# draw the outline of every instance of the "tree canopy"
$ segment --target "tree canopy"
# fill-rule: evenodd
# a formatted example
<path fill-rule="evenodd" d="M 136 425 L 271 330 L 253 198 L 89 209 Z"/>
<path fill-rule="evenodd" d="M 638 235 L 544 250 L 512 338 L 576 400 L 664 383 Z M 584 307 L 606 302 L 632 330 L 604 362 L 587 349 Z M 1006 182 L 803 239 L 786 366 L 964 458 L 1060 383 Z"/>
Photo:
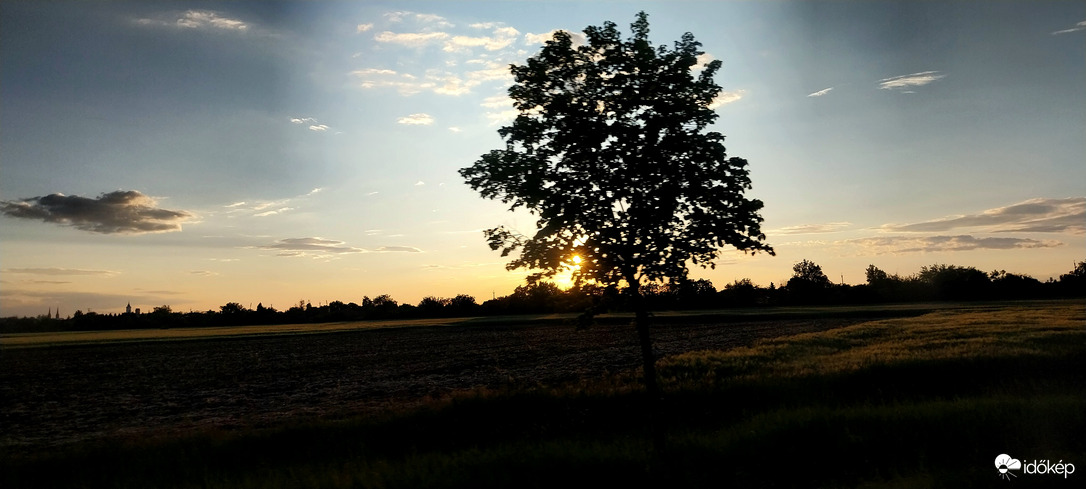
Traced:
<path fill-rule="evenodd" d="M 793 277 L 788 281 L 788 287 L 827 288 L 832 285 L 830 280 L 823 272 L 820 266 L 811 261 L 805 259 L 793 265 Z M 873 272 L 869 269 L 867 273 L 870 274 Z M 876 268 L 875 270 L 881 271 Z"/>
<path fill-rule="evenodd" d="M 624 41 L 614 22 L 584 28 L 586 43 L 576 46 L 568 32 L 558 32 L 525 64 L 510 67 L 516 83 L 508 90 L 518 115 L 512 124 L 498 130 L 506 146 L 483 155 L 473 166 L 459 170 L 470 186 L 487 198 L 498 199 L 515 209 L 523 207 L 537 217 L 536 230 L 531 237 L 499 226 L 485 231 L 491 248 L 505 255 L 519 253 L 506 267 L 542 270 L 529 276 L 530 282 L 572 267 L 575 280 L 589 279 L 615 288 L 624 281 L 634 306 L 646 386 L 654 403 L 654 447 L 662 450 L 664 441 L 647 309 L 640 289 L 655 282 L 686 283 L 689 274 L 688 263 L 713 268 L 722 248 L 730 245 L 742 251 L 774 253 L 760 230 L 762 201 L 744 197 L 751 184 L 745 159 L 727 156 L 723 135 L 708 128 L 718 117 L 711 105 L 722 89 L 712 79 L 722 65 L 718 59 L 701 66 L 701 44 L 688 32 L 670 48 L 651 45 L 647 13 L 640 12 L 631 27 L 632 36 Z"/>
<path fill-rule="evenodd" d="M 746 159 L 726 155 L 723 135 L 708 128 L 719 117 L 710 106 L 722 89 L 712 79 L 722 65 L 718 59 L 699 66 L 700 45 L 689 32 L 670 48 L 651 44 L 647 14 L 640 12 L 632 26 L 632 36 L 624 41 L 614 22 L 585 28 L 586 44 L 576 45 L 568 33 L 559 31 L 528 63 L 511 67 L 516 82 L 508 91 L 519 114 L 511 124 L 498 130 L 506 146 L 489 152 L 459 173 L 483 196 L 510 204 L 510 210 L 525 208 L 539 219 L 531 237 L 500 226 L 485 232 L 491 247 L 506 256 L 519 252 L 507 267 L 542 270 L 529 278 L 533 281 L 573 267 L 575 277 L 613 285 L 624 281 L 636 289 L 643 281 L 686 280 L 689 262 L 711 268 L 724 247 L 773 253 L 760 229 L 762 201 L 743 196 L 751 186 Z"/>

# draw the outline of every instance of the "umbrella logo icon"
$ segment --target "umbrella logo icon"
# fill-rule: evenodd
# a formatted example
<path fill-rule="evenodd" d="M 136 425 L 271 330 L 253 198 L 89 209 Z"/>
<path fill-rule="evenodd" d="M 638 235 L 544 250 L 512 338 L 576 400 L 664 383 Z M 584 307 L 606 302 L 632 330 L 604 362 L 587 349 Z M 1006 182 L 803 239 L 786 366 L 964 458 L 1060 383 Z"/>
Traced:
<path fill-rule="evenodd" d="M 1020 470 L 1022 465 L 1020 460 L 1012 458 L 1012 457 L 1006 454 L 1000 454 L 995 459 L 994 463 L 999 473 L 999 477 L 1010 480 L 1010 477 L 1018 477 L 1013 473 L 1009 471 L 1013 470 Z"/>

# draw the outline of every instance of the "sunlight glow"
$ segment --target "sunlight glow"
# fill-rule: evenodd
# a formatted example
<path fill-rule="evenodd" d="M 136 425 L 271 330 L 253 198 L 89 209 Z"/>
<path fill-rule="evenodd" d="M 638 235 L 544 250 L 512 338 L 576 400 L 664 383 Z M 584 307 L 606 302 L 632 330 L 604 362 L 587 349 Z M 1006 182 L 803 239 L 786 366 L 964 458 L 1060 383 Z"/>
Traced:
<path fill-rule="evenodd" d="M 582 262 L 582 258 L 578 255 L 574 254 L 565 262 L 566 268 L 561 272 L 555 275 L 552 279 L 555 285 L 564 290 L 571 288 L 574 284 L 573 274 L 580 269 L 580 263 Z"/>

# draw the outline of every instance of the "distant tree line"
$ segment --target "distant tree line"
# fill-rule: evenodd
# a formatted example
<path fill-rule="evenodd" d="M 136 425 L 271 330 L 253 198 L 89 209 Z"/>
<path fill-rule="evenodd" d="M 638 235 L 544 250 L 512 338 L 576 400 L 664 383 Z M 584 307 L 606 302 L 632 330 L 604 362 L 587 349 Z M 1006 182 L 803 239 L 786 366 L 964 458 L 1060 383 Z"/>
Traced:
<path fill-rule="evenodd" d="M 866 283 L 858 285 L 834 284 L 813 261 L 805 260 L 793 265 L 793 275 L 785 284 L 762 287 L 747 279 L 736 280 L 719 289 L 706 279 L 669 284 L 643 285 L 642 298 L 652 310 L 684 310 L 802 305 L 829 305 L 945 301 L 1015 300 L 1086 297 L 1086 261 L 1078 262 L 1070 272 L 1044 282 L 1029 276 L 999 270 L 984 272 L 972 267 L 936 264 L 922 267 L 918 273 L 906 276 L 888 273 L 871 264 L 866 270 Z M 77 311 L 67 319 L 53 319 L 46 316 L 0 318 L 0 332 L 15 332 L 227 326 L 269 324 L 293 324 L 386 319 L 407 319 L 503 315 L 627 311 L 633 308 L 620 289 L 589 284 L 580 284 L 565 290 L 550 282 L 541 281 L 517 287 L 512 294 L 480 303 L 470 295 L 458 295 L 452 298 L 426 297 L 417 304 L 399 303 L 390 296 L 364 297 L 360 303 L 336 301 L 316 306 L 304 300 L 283 311 L 260 304 L 250 309 L 234 301 L 205 312 L 176 312 L 168 305 L 156 307 L 149 313 L 103 314 Z"/>

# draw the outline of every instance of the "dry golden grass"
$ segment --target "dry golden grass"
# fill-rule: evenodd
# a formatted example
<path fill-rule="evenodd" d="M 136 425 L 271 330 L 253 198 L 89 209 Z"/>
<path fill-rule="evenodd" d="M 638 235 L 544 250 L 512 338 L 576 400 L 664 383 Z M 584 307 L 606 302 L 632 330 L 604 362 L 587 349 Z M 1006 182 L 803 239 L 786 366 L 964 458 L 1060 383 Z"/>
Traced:
<path fill-rule="evenodd" d="M 636 370 L 600 378 L 524 390 L 480 388 L 455 392 L 378 416 L 318 419 L 260 429 L 199 433 L 177 438 L 133 440 L 127 444 L 56 450 L 37 457 L 0 457 L 0 487 L 555 487 L 574 481 L 587 486 L 669 487 L 988 487 L 997 476 L 990 460 L 1001 450 L 1079 462 L 1086 454 L 1081 436 L 1086 424 L 1081 372 L 1086 335 L 1086 303 L 1065 301 L 957 306 L 914 317 L 872 321 L 820 332 L 770 339 L 726 351 L 699 351 L 668 357 L 660 362 L 664 385 L 674 389 L 663 409 L 670 426 L 668 451 L 654 454 L 644 424 L 643 393 Z M 1004 383 L 1000 376 L 1023 377 Z"/>
<path fill-rule="evenodd" d="M 995 309 L 982 308 L 936 311 L 919 317 L 878 320 L 829 331 L 763 340 L 752 346 L 725 351 L 695 351 L 663 359 L 659 365 L 665 381 L 711 383 L 726 379 L 763 378 L 767 376 L 792 377 L 850 372 L 877 365 L 937 360 L 1061 354 L 1064 346 L 1081 345 L 1086 341 L 1086 304 L 1063 303 L 1058 305 L 1021 305 Z"/>

